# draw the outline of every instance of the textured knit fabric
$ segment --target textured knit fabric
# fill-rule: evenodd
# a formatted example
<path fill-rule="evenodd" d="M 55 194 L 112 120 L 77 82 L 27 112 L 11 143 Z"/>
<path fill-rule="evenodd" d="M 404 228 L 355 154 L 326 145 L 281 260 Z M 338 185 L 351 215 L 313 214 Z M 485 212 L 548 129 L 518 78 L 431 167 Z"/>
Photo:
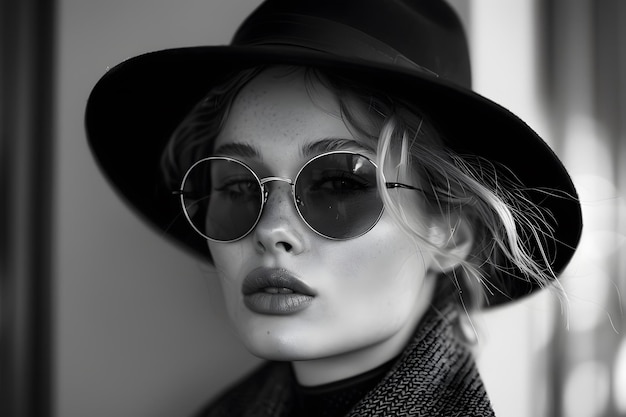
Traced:
<path fill-rule="evenodd" d="M 345 416 L 349 417 L 398 416 L 495 416 L 469 348 L 456 337 L 453 322 L 457 319 L 456 312 L 451 306 L 439 309 L 433 308 L 425 316 L 416 330 L 415 335 L 397 361 L 375 387 L 368 392 Z M 289 363 L 267 363 L 222 396 L 198 416 L 205 417 L 290 417 L 296 406 L 293 388 L 293 376 Z"/>

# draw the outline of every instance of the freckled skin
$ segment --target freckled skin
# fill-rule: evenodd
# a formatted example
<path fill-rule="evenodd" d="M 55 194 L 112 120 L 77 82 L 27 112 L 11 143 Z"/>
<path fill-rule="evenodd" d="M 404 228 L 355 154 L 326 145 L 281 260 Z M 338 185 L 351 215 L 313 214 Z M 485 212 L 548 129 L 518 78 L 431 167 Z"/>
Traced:
<path fill-rule="evenodd" d="M 270 188 L 270 196 L 259 223 L 253 232 L 240 241 L 229 243 L 208 243 L 215 262 L 231 321 L 246 347 L 254 354 L 267 359 L 293 361 L 297 377 L 305 384 L 323 383 L 368 370 L 388 360 L 401 351 L 431 301 L 436 273 L 431 254 L 424 248 L 417 247 L 385 213 L 373 229 L 361 237 L 343 241 L 334 241 L 319 236 L 307 227 L 296 212 L 288 184 L 275 182 Z M 301 72 L 276 75 L 277 68 L 261 74 L 243 89 L 235 101 L 229 118 L 217 139 L 216 146 L 231 143 L 242 143 L 255 146 L 263 160 L 254 162 L 267 171 L 261 174 L 292 178 L 307 159 L 300 155 L 300 146 L 328 137 L 353 138 L 340 118 L 336 101 L 330 92 L 319 86 L 315 89 L 315 104 L 307 93 Z M 258 314 L 245 307 L 240 286 L 248 273 L 259 266 L 284 267 L 315 290 L 318 294 L 307 308 L 293 315 L 277 316 Z"/>

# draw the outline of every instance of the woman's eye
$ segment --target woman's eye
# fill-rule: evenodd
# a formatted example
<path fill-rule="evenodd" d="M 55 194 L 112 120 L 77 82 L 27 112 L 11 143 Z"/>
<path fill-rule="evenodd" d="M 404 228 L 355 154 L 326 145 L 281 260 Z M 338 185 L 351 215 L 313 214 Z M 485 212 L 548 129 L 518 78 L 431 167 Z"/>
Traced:
<path fill-rule="evenodd" d="M 233 181 L 226 183 L 222 184 L 215 188 L 217 192 L 228 195 L 232 198 L 242 198 L 254 196 L 256 195 L 257 185 L 254 181 L 246 180 L 242 180 L 238 181 Z"/>
<path fill-rule="evenodd" d="M 362 178 L 348 173 L 340 173 L 322 177 L 313 184 L 312 190 L 319 190 L 331 192 L 352 192 L 359 191 L 371 188 L 370 183 Z"/>

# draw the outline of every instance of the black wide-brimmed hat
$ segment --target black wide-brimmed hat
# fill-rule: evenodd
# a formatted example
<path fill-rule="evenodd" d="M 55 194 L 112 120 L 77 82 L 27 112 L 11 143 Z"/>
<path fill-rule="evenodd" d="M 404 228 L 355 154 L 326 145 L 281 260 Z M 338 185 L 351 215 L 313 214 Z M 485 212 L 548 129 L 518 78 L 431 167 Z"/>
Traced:
<path fill-rule="evenodd" d="M 419 105 L 442 133 L 447 145 L 458 153 L 478 155 L 505 166 L 527 187 L 557 192 L 530 194 L 533 202 L 552 213 L 555 242 L 547 247 L 552 269 L 558 274 L 569 262 L 579 241 L 582 225 L 580 208 L 571 179 L 559 159 L 541 138 L 520 119 L 502 107 L 472 91 L 468 46 L 462 26 L 453 10 L 442 0 L 268 0 L 256 9 L 238 29 L 231 44 L 227 46 L 201 46 L 157 51 L 129 59 L 109 70 L 94 87 L 87 104 L 86 125 L 89 143 L 102 171 L 125 200 L 164 235 L 196 254 L 207 257 L 207 243 L 193 232 L 181 212 L 179 201 L 163 181 L 159 163 L 162 151 L 171 134 L 187 113 L 219 81 L 232 72 L 247 67 L 265 65 L 293 65 L 317 67 L 346 75 L 367 85 L 373 85 L 391 95 Z M 521 279 L 513 279 L 490 298 L 489 304 L 494 305 L 529 294 L 536 285 Z"/>

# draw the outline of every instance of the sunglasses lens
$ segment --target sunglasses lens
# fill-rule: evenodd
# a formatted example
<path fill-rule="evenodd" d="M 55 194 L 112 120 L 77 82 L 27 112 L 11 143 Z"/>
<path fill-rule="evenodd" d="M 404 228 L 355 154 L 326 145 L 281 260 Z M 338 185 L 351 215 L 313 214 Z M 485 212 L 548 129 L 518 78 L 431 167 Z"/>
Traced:
<path fill-rule="evenodd" d="M 183 188 L 183 202 L 187 216 L 195 229 L 207 238 L 218 241 L 229 241 L 236 240 L 246 235 L 255 225 L 260 215 L 262 203 L 262 192 L 258 179 L 252 171 L 241 163 L 227 159 L 219 158 L 214 158 L 199 162 L 187 174 Z"/>
<path fill-rule="evenodd" d="M 378 192 L 376 178 L 376 167 L 371 161 L 360 155 L 349 153 L 335 153 L 322 156 L 311 161 L 302 169 L 297 179 L 295 189 L 298 209 L 306 222 L 315 230 L 327 237 L 335 239 L 347 239 L 359 236 L 367 232 L 376 224 L 382 212 L 383 204 Z"/>

